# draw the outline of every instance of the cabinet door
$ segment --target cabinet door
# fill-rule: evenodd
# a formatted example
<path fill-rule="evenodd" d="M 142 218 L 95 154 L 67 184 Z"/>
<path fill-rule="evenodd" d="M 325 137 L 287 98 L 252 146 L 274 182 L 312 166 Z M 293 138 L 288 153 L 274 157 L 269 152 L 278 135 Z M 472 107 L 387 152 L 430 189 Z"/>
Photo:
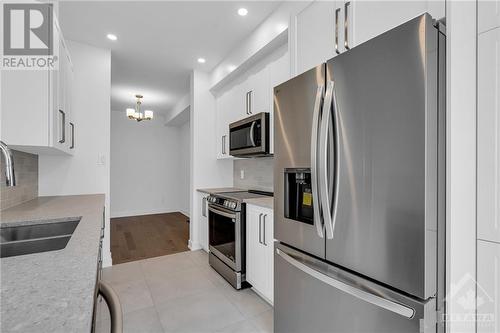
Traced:
<path fill-rule="evenodd" d="M 255 68 L 256 72 L 249 76 L 247 85 L 248 89 L 247 92 L 250 92 L 249 96 L 249 100 L 248 111 L 249 115 L 256 114 L 262 112 L 269 112 L 270 108 L 269 107 L 270 96 L 269 83 L 269 70 L 268 66 L 262 66 L 262 67 Z"/>
<path fill-rule="evenodd" d="M 488 30 L 496 27 L 500 27 L 500 0 L 478 0 L 478 32 L 481 33 Z"/>
<path fill-rule="evenodd" d="M 397 26 L 417 16 L 427 12 L 436 19 L 444 18 L 445 10 L 445 0 L 434 1 L 430 0 L 420 1 L 400 1 L 352 1 L 348 15 L 350 18 L 347 26 L 352 26 L 352 40 L 348 41 L 351 47 L 360 44 Z"/>
<path fill-rule="evenodd" d="M 478 281 L 477 292 L 477 310 L 478 320 L 477 333 L 496 332 L 500 332 L 500 244 L 491 242 L 478 241 L 478 247 L 477 252 L 478 260 L 477 283 Z"/>
<path fill-rule="evenodd" d="M 209 246 L 208 248 L 209 243 L 208 238 L 208 216 L 207 203 L 206 198 L 207 194 L 203 193 L 199 193 L 198 198 L 200 202 L 200 210 L 199 214 L 200 218 L 199 229 L 200 230 L 199 235 L 200 239 L 199 241 L 202 248 L 207 252 L 209 251 Z"/>
<path fill-rule="evenodd" d="M 296 17 L 296 43 L 295 47 L 296 55 L 296 72 L 299 74 L 335 56 L 335 19 L 336 1 L 314 1 L 300 12 Z M 341 35 L 340 30 L 341 23 L 339 29 L 339 36 Z"/>
<path fill-rule="evenodd" d="M 478 237 L 487 240 L 500 242 L 500 214 L 500 144 L 499 140 L 500 134 L 500 62 L 500 27 L 479 35 L 478 42 L 478 146 Z"/>
<path fill-rule="evenodd" d="M 264 245 L 262 243 L 262 219 L 263 213 L 256 207 L 248 204 L 247 209 L 247 218 L 246 222 L 247 226 L 247 233 L 246 237 L 247 245 L 247 269 L 246 276 L 249 283 L 258 291 L 263 294 L 267 288 L 266 281 L 267 258 Z"/>
<path fill-rule="evenodd" d="M 266 286 L 262 294 L 273 304 L 274 288 L 274 236 L 273 231 L 274 227 L 273 220 L 273 211 L 266 209 L 262 211 L 264 213 L 263 218 L 263 227 L 265 231 L 263 237 L 264 249 L 267 263 L 265 270 L 265 282 Z"/>
<path fill-rule="evenodd" d="M 216 144 L 217 158 L 220 159 L 229 158 L 229 121 L 230 105 L 231 107 L 230 99 L 231 95 L 227 92 L 217 98 L 216 107 L 217 107 L 216 114 Z"/>

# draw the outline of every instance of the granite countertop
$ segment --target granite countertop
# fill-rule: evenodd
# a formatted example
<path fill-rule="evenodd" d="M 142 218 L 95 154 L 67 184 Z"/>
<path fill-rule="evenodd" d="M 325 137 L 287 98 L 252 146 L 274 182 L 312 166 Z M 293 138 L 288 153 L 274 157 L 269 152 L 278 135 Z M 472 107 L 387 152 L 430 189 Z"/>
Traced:
<path fill-rule="evenodd" d="M 233 187 L 226 187 L 224 188 L 215 188 L 201 189 L 197 189 L 197 191 L 209 194 L 214 194 L 232 192 L 243 192 L 247 190 Z"/>
<path fill-rule="evenodd" d="M 273 209 L 274 203 L 274 198 L 272 197 L 258 197 L 260 198 L 256 198 L 244 199 L 243 202 L 254 205 L 266 208 Z"/>
<path fill-rule="evenodd" d="M 6 332 L 90 332 L 91 328 L 99 249 L 100 235 L 105 198 L 103 194 L 90 195 L 41 197 L 0 212 L 0 227 L 46 223 L 57 221 L 71 221 L 81 219 L 66 247 L 61 250 L 4 258 L 0 259 L 1 277 L 1 329 Z"/>

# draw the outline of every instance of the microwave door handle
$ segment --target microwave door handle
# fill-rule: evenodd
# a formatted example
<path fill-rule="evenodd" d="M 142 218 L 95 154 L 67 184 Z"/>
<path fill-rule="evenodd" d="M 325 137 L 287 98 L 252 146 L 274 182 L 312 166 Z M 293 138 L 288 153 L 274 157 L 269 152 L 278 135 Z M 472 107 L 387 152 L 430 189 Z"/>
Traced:
<path fill-rule="evenodd" d="M 318 188 L 317 157 L 317 152 L 319 143 L 318 139 L 318 129 L 320 121 L 320 112 L 323 95 L 324 85 L 318 85 L 313 112 L 313 117 L 311 133 L 311 184 L 313 200 L 313 219 L 317 233 L 320 238 L 324 238 L 324 227 L 322 220 L 320 206 L 321 205 L 320 194 Z"/>
<path fill-rule="evenodd" d="M 252 146 L 252 147 L 256 147 L 254 136 L 254 130 L 256 123 L 256 121 L 253 121 L 250 128 L 250 139 Z"/>
<path fill-rule="evenodd" d="M 327 85 L 327 88 L 323 106 L 322 119 L 321 117 L 319 160 L 319 181 L 321 205 L 327 239 L 333 239 L 333 226 L 331 210 L 331 193 L 329 183 L 328 143 L 330 122 L 331 122 L 331 114 L 332 98 L 334 87 L 334 82 L 330 81 Z"/>

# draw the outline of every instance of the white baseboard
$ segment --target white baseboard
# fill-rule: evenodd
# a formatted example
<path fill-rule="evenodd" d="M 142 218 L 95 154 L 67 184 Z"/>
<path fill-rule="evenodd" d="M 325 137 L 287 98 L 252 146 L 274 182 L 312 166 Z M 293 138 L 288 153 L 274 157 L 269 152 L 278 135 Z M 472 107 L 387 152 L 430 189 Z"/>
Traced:
<path fill-rule="evenodd" d="M 198 243 L 193 243 L 190 239 L 188 242 L 188 248 L 192 251 L 194 251 L 202 249 L 202 246 Z"/>
<path fill-rule="evenodd" d="M 183 212 L 177 209 L 165 208 L 158 208 L 160 209 L 139 210 L 135 210 L 116 212 L 111 212 L 111 218 L 125 217 L 132 216 L 148 215 L 155 214 L 172 213 L 177 212 L 181 212 L 184 214 Z"/>
<path fill-rule="evenodd" d="M 178 211 L 181 212 L 181 213 L 189 218 L 190 218 L 190 215 L 188 211 L 180 210 Z"/>

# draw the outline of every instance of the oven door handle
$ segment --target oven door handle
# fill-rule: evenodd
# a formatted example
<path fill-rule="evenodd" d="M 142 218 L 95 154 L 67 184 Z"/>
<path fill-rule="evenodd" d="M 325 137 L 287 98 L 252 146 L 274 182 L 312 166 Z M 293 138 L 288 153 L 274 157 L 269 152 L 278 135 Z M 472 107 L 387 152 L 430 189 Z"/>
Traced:
<path fill-rule="evenodd" d="M 233 223 L 236 218 L 236 214 L 232 213 L 229 213 L 219 209 L 217 209 L 211 206 L 209 206 L 208 210 L 216 214 L 224 216 L 233 220 Z"/>

